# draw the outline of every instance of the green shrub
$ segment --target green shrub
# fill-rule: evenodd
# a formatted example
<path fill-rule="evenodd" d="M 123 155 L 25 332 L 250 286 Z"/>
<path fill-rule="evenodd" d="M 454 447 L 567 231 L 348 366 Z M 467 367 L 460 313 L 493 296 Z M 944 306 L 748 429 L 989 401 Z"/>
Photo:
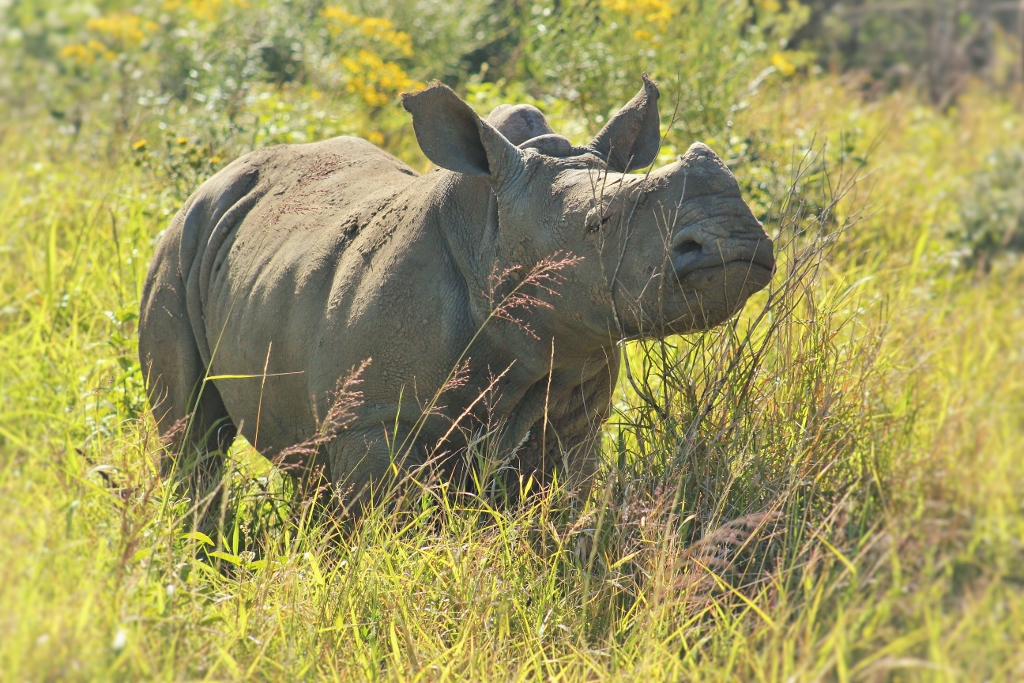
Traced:
<path fill-rule="evenodd" d="M 1024 150 L 1013 148 L 997 150 L 986 157 L 984 167 L 972 174 L 960 206 L 961 227 L 952 236 L 961 243 L 963 249 L 962 258 L 968 266 L 975 267 L 987 272 L 991 268 L 993 260 L 1004 254 L 1024 252 L 1024 172 Z"/>

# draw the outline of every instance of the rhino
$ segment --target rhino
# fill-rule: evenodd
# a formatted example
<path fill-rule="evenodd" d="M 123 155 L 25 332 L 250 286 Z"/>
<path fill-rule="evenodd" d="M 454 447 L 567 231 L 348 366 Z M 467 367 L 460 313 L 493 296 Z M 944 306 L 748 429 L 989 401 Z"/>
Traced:
<path fill-rule="evenodd" d="M 773 243 L 743 199 L 733 174 L 708 146 L 694 144 L 673 162 L 652 171 L 661 146 L 658 87 L 644 74 L 642 88 L 586 146 L 576 146 L 553 130 L 540 110 L 528 105 L 500 105 L 484 120 L 449 87 L 437 83 L 402 97 L 421 150 L 435 168 L 422 174 L 356 136 L 267 148 L 247 154 L 221 170 L 188 198 L 159 241 L 142 293 L 138 348 L 149 400 L 161 435 L 196 455 L 204 482 L 219 480 L 227 444 L 240 432 L 263 456 L 293 466 L 320 467 L 341 501 L 362 501 L 426 466 L 449 477 L 466 472 L 470 445 L 484 439 L 508 473 L 544 484 L 557 475 L 585 486 L 597 469 L 600 433 L 620 371 L 621 341 L 704 331 L 736 314 L 752 294 L 768 286 L 774 271 Z M 361 366 L 360 395 L 342 426 L 320 441 L 341 381 Z"/>

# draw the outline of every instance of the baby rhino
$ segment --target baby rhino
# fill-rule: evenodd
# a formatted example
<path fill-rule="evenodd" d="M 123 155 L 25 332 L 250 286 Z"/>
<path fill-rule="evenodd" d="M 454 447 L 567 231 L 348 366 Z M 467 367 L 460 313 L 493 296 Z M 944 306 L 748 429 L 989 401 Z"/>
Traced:
<path fill-rule="evenodd" d="M 403 96 L 419 146 L 436 168 L 422 175 L 364 140 L 352 137 L 265 149 L 243 156 L 202 185 L 183 205 L 159 243 L 142 294 L 139 348 L 150 401 L 161 433 L 198 460 L 192 484 L 219 480 L 225 447 L 239 432 L 264 456 L 295 466 L 321 466 L 345 505 L 359 503 L 424 465 L 446 476 L 464 476 L 470 442 L 500 456 L 512 477 L 547 482 L 555 472 L 584 486 L 595 469 L 599 437 L 620 368 L 619 341 L 707 330 L 736 314 L 750 295 L 767 286 L 774 271 L 773 244 L 743 200 L 733 175 L 708 147 L 697 143 L 674 162 L 642 175 L 659 151 L 658 88 L 645 74 L 643 89 L 584 147 L 555 134 L 537 108 L 501 105 L 484 121 L 447 86 L 438 84 Z M 360 396 L 341 426 L 329 424 L 339 382 L 361 366 Z"/>

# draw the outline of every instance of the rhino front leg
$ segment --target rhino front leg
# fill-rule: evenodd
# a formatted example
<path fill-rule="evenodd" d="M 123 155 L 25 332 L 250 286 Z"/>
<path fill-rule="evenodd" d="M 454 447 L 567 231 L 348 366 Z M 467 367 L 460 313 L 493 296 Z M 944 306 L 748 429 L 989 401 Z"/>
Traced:
<path fill-rule="evenodd" d="M 348 432 L 338 437 L 327 446 L 327 461 L 331 480 L 343 511 L 359 516 L 362 510 L 368 506 L 384 502 L 397 484 L 401 484 L 422 471 L 428 462 L 422 445 L 410 438 L 410 429 L 402 424 L 397 428 L 387 429 L 382 425 L 375 428 Z"/>

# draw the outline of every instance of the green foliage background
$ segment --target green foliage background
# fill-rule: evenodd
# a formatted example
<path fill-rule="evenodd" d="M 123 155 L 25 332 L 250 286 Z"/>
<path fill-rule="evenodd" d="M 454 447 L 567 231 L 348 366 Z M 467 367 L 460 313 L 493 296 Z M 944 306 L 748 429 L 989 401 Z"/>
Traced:
<path fill-rule="evenodd" d="M 791 40 L 820 17 L 796 2 L 709 0 L 517 2 L 186 0 L 139 2 L 0 1 L 0 677 L 6 680 L 299 679 L 1018 680 L 1024 676 L 1024 265 L 1021 260 L 1024 123 L 1020 92 L 974 81 L 940 111 L 912 91 L 866 90 L 850 73 L 823 73 L 828 54 L 794 49 Z M 136 353 L 138 291 L 156 240 L 187 194 L 232 158 L 256 147 L 358 133 L 425 169 L 397 94 L 436 77 L 454 86 L 483 114 L 500 102 L 532 102 L 545 110 L 556 129 L 582 143 L 639 88 L 643 69 L 661 83 L 665 162 L 697 139 L 712 145 L 733 168 L 751 205 L 780 245 L 778 280 L 730 324 L 705 334 L 627 347 L 628 364 L 605 435 L 605 465 L 592 497 L 580 507 L 557 487 L 510 511 L 486 494 L 459 499 L 427 486 L 348 530 L 292 501 L 287 481 L 240 440 L 232 450 L 228 505 L 213 537 L 194 531 L 189 500 L 157 476 L 153 463 L 160 446 L 145 404 Z"/>

